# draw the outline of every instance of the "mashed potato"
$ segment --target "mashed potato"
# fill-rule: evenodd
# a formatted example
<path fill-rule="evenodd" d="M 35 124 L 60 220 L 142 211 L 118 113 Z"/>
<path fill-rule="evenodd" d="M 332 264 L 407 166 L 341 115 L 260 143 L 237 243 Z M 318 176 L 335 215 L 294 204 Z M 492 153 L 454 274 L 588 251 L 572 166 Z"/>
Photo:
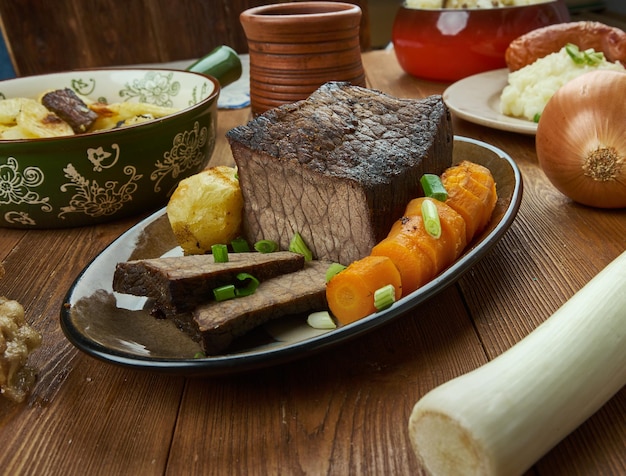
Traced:
<path fill-rule="evenodd" d="M 529 5 L 549 2 L 551 0 L 406 0 L 405 4 L 407 8 L 424 9 L 454 8 L 458 9 L 463 8 L 490 8 Z"/>
<path fill-rule="evenodd" d="M 576 64 L 567 52 L 564 46 L 559 52 L 553 53 L 517 71 L 510 73 L 508 77 L 508 84 L 504 89 L 500 97 L 500 109 L 503 114 L 535 121 L 541 114 L 545 106 L 556 90 L 570 80 L 587 72 L 597 69 L 608 69 L 622 71 L 626 71 L 620 63 L 612 63 L 603 59 L 598 63 L 592 66 L 587 64 Z"/>

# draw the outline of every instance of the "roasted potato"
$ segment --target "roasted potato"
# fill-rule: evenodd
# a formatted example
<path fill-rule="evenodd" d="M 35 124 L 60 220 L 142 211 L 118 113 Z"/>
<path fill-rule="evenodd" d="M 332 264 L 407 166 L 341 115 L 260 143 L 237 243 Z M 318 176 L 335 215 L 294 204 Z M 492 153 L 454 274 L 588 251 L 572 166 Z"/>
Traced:
<path fill-rule="evenodd" d="M 166 116 L 178 111 L 179 109 L 169 107 L 165 107 L 144 103 L 123 102 L 110 104 L 94 103 L 90 104 L 90 109 L 98 114 L 98 118 L 92 126 L 92 130 L 104 130 L 132 124 Z"/>
<path fill-rule="evenodd" d="M 243 207 L 243 198 L 236 174 L 236 169 L 225 166 L 217 166 L 205 170 L 180 182 L 169 201 L 166 209 L 172 230 L 185 254 L 203 254 L 209 252 L 214 244 L 227 244 L 241 233 L 241 227 Z"/>
<path fill-rule="evenodd" d="M 44 106 L 35 100 L 24 98 L 14 98 L 0 101 L 0 125 L 2 123 L 1 138 L 8 139 L 19 139 L 53 137 L 72 135 L 73 131 L 69 125 L 55 114 L 51 112 Z"/>
<path fill-rule="evenodd" d="M 55 137 L 72 135 L 76 134 L 71 125 L 41 103 L 42 98 L 48 93 L 57 91 L 47 91 L 42 93 L 39 99 L 21 98 L 0 99 L 0 139 L 8 140 Z M 124 102 L 109 104 L 95 102 L 84 96 L 76 94 L 74 95 L 84 102 L 98 117 L 89 128 L 77 132 L 90 132 L 126 126 L 160 118 L 177 112 L 179 108 L 165 107 L 146 103 Z"/>

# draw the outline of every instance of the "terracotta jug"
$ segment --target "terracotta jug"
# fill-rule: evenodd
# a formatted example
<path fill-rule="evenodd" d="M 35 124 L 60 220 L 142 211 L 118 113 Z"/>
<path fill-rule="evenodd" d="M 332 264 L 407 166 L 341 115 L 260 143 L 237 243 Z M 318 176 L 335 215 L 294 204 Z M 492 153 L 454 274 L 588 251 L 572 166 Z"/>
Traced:
<path fill-rule="evenodd" d="M 248 9 L 239 16 L 248 41 L 250 60 L 250 92 L 252 113 L 257 115 L 269 109 L 306 98 L 321 85 L 331 80 L 344 81 L 365 87 L 365 77 L 361 59 L 359 32 L 361 9 L 356 5 L 346 3 L 315 1 L 272 4 Z"/>

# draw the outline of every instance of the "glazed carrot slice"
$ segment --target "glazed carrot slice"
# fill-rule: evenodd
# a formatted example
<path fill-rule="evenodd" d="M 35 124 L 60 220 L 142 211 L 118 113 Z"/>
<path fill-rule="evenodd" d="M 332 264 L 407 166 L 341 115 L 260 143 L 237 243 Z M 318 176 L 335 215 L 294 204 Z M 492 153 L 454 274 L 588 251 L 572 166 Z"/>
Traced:
<path fill-rule="evenodd" d="M 457 211 L 466 220 L 467 236 L 467 241 L 470 242 L 478 232 L 485 228 L 489 221 L 497 201 L 495 182 L 490 172 L 486 167 L 468 161 L 464 161 L 459 164 L 448 169 L 443 173 L 441 178 L 449 196 L 446 203 Z"/>
<path fill-rule="evenodd" d="M 484 228 L 489 221 L 492 213 L 497 201 L 496 184 L 489 170 L 481 165 L 466 161 L 458 165 L 463 168 L 465 173 L 465 179 L 462 183 L 462 186 L 479 198 L 483 204 L 484 208 L 484 215 L 481 222 Z"/>
<path fill-rule="evenodd" d="M 442 234 L 439 239 L 445 243 L 444 248 L 448 250 L 450 254 L 445 260 L 447 262 L 446 266 L 460 256 L 464 249 L 467 243 L 466 234 L 466 226 L 465 221 L 459 213 L 447 204 L 438 200 L 431 199 L 437 208 L 442 228 Z M 405 210 L 405 215 L 408 216 L 421 214 L 422 202 L 427 199 L 422 197 L 410 201 Z"/>
<path fill-rule="evenodd" d="M 414 291 L 432 279 L 436 272 L 434 264 L 431 258 L 406 234 L 396 234 L 395 236 L 385 238 L 372 249 L 371 254 L 375 256 L 385 256 L 391 259 L 399 271 L 401 277 L 402 287 L 402 295 L 404 296 Z"/>
<path fill-rule="evenodd" d="M 445 182 L 448 193 L 448 198 L 445 203 L 459 213 L 464 219 L 466 226 L 466 239 L 469 244 L 478 231 L 482 223 L 483 209 L 482 204 L 478 198 L 470 192 L 459 186 L 451 187 Z"/>
<path fill-rule="evenodd" d="M 330 311 L 342 325 L 348 324 L 375 312 L 374 301 L 374 293 L 379 289 L 390 284 L 394 286 L 396 300 L 402 296 L 402 285 L 400 273 L 392 260 L 385 256 L 367 256 L 362 259 L 352 263 L 345 269 L 334 276 L 327 284 L 326 295 Z"/>

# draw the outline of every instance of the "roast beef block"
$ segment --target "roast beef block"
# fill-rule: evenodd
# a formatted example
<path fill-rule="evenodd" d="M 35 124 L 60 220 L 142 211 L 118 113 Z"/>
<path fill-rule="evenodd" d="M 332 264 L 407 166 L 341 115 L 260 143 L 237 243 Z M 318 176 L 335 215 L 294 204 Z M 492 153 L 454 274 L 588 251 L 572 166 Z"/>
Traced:
<path fill-rule="evenodd" d="M 249 240 L 274 239 L 285 249 L 295 232 L 299 232 L 316 257 L 348 264 L 369 254 L 373 246 L 387 235 L 394 221 L 401 217 L 407 202 L 423 194 L 419 180 L 424 173 L 439 174 L 451 165 L 453 141 L 450 113 L 440 96 L 431 96 L 421 100 L 395 98 L 378 91 L 332 81 L 322 86 L 306 100 L 272 109 L 243 125 L 230 130 L 227 135 L 234 156 L 244 199 L 244 233 Z"/>
<path fill-rule="evenodd" d="M 201 305 L 194 309 L 191 314 L 173 316 L 178 325 L 191 335 L 193 339 L 200 342 L 206 354 L 211 355 L 224 351 L 234 339 L 270 320 L 288 315 L 312 311 L 324 310 L 328 308 L 325 292 L 326 282 L 325 277 L 330 261 L 307 261 L 302 270 L 279 276 L 260 283 L 255 293 L 247 296 L 219 302 L 213 301 Z"/>
<path fill-rule="evenodd" d="M 191 255 L 179 257 L 169 257 L 128 261 L 117 264 L 113 279 L 113 290 L 122 293 L 152 298 L 155 302 L 155 309 L 167 315 L 191 310 L 198 304 L 212 299 L 212 290 L 217 287 L 235 283 L 237 274 L 243 272 L 249 273 L 259 280 L 263 281 L 284 273 L 290 273 L 302 269 L 304 265 L 304 257 L 300 254 L 284 251 L 270 253 L 230 253 L 228 263 L 215 263 L 212 255 Z"/>

